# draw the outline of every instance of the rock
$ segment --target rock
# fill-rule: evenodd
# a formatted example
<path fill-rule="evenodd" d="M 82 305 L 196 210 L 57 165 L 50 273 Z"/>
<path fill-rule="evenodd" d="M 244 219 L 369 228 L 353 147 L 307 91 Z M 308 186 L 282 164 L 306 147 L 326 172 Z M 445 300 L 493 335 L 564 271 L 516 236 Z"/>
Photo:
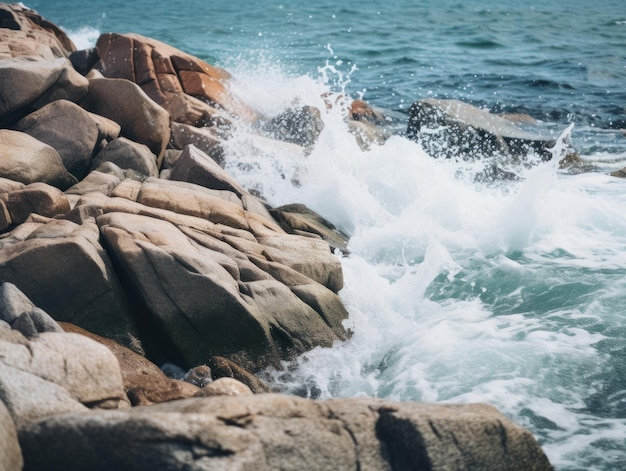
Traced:
<path fill-rule="evenodd" d="M 40 141 L 24 133 L 0 128 L 0 176 L 4 178 L 27 184 L 38 182 L 43 182 L 62 189 L 66 188 L 76 183 L 76 179 L 67 171 L 57 151 Z"/>
<path fill-rule="evenodd" d="M 98 227 L 92 222 L 79 225 L 66 220 L 51 220 L 46 223 L 22 224 L 0 239 L 0 279 L 15 284 L 36 305 L 44 310 L 56 320 L 71 321 L 91 331 L 116 340 L 137 351 L 142 351 L 136 339 L 137 331 L 129 302 L 113 270 L 108 256 L 100 244 Z"/>
<path fill-rule="evenodd" d="M 117 361 L 111 352 L 103 346 L 85 337 L 75 334 L 59 332 L 43 332 L 29 340 L 14 330 L 0 329 L 0 397 L 7 406 L 19 430 L 31 421 L 45 416 L 75 411 L 84 411 L 86 406 L 109 409 L 129 406 L 123 390 L 121 374 Z"/>
<path fill-rule="evenodd" d="M 19 224 L 25 221 L 31 214 L 35 214 L 47 217 L 52 217 L 65 214 L 70 210 L 70 206 L 66 196 L 58 189 L 44 183 L 31 183 L 22 189 L 16 190 L 6 193 L 0 194 L 0 199 L 4 202 L 12 220 L 13 224 Z"/>
<path fill-rule="evenodd" d="M 3 320 L 9 324 L 13 324 L 13 322 L 23 314 L 33 311 L 36 307 L 24 293 L 15 285 L 9 282 L 3 282 L 0 286 L 0 319 Z"/>
<path fill-rule="evenodd" d="M 72 102 L 65 100 L 57 100 L 30 114 L 16 124 L 15 129 L 23 132 L 54 148 L 59 154 L 66 169 L 80 180 L 85 176 L 91 166 L 91 159 L 97 150 L 100 143 L 100 135 L 99 128 L 96 122 L 90 118 L 90 114 Z"/>
<path fill-rule="evenodd" d="M 349 236 L 337 228 L 330 222 L 317 213 L 302 204 L 289 204 L 270 210 L 270 213 L 285 231 L 289 233 L 304 235 L 309 234 L 314 234 L 320 237 L 327 242 L 333 248 L 337 248 L 346 254 L 349 241 Z"/>
<path fill-rule="evenodd" d="M 133 406 L 154 404 L 192 397 L 198 392 L 199 388 L 187 382 L 170 379 L 154 363 L 112 340 L 94 334 L 71 323 L 61 323 L 65 331 L 83 335 L 107 347 L 115 356 L 119 363 L 125 392 Z"/>
<path fill-rule="evenodd" d="M 224 159 L 223 150 L 221 146 L 222 139 L 215 128 L 197 128 L 189 125 L 173 122 L 171 126 L 171 144 L 175 149 L 182 150 L 189 145 L 193 145 L 198 149 L 205 153 L 221 166 L 224 165 Z"/>
<path fill-rule="evenodd" d="M 30 311 L 25 312 L 18 317 L 12 324 L 13 329 L 20 332 L 27 338 L 32 338 L 43 332 L 63 332 L 63 330 L 55 320 L 42 310 L 38 308 L 36 308 Z"/>
<path fill-rule="evenodd" d="M 626 178 L 626 167 L 621 169 L 610 173 L 611 176 L 619 178 Z"/>
<path fill-rule="evenodd" d="M 306 148 L 310 148 L 316 143 L 318 138 L 324 127 L 324 124 L 321 118 L 320 110 L 311 106 L 304 106 L 302 107 L 289 109 L 272 119 L 263 126 L 263 131 L 267 133 L 272 138 L 300 145 Z"/>
<path fill-rule="evenodd" d="M 351 102 L 349 110 L 350 118 L 355 121 L 364 121 L 379 125 L 385 124 L 385 117 L 382 112 L 374 109 L 365 101 L 356 99 Z"/>
<path fill-rule="evenodd" d="M 199 365 L 189 370 L 183 375 L 182 380 L 189 383 L 201 388 L 212 382 L 212 373 L 210 368 L 206 365 Z"/>
<path fill-rule="evenodd" d="M 67 57 L 75 48 L 74 44 L 62 30 L 42 17 L 34 11 L 25 7 L 20 3 L 13 4 L 0 4 L 0 44 L 4 47 L 0 48 L 0 58 L 23 56 L 21 55 L 36 56 L 48 60 L 60 57 Z"/>
<path fill-rule="evenodd" d="M 229 359 L 218 356 L 213 356 L 210 360 L 211 370 L 213 378 L 217 379 L 227 377 L 233 378 L 239 381 L 248 387 L 254 394 L 270 392 L 270 387 L 261 380 Z"/>
<path fill-rule="evenodd" d="M 361 149 L 365 151 L 370 149 L 372 144 L 378 145 L 382 145 L 391 137 L 391 133 L 387 130 L 367 120 L 358 121 L 354 120 L 350 120 L 348 123 L 349 132 L 355 136 L 357 143 Z"/>
<path fill-rule="evenodd" d="M 81 195 L 93 192 L 100 192 L 108 196 L 121 182 L 125 177 L 124 171 L 112 162 L 105 162 L 92 171 L 81 181 L 64 192 L 68 195 Z"/>
<path fill-rule="evenodd" d="M 115 164 L 122 169 L 129 169 L 144 177 L 158 177 L 157 158 L 146 145 L 140 144 L 123 137 L 119 137 L 108 144 L 97 154 L 93 160 L 93 166 L 96 168 L 105 162 L 110 162 Z"/>
<path fill-rule="evenodd" d="M 0 469 L 7 471 L 18 471 L 23 469 L 23 459 L 21 449 L 18 440 L 16 427 L 11 416 L 2 401 L 0 399 L 0 443 L 2 443 L 2 447 L 0 447 Z"/>
<path fill-rule="evenodd" d="M 195 395 L 195 397 L 229 396 L 245 396 L 254 395 L 250 388 L 241 382 L 231 377 L 221 377 L 201 388 Z"/>
<path fill-rule="evenodd" d="M 14 59 L 0 60 L 0 81 L 3 85 L 0 89 L 0 126 L 10 126 L 27 114 L 53 101 L 64 99 L 74 102 L 78 102 L 87 94 L 88 80 L 77 73 L 67 59 L 43 60 L 34 60 L 30 58 L 20 58 Z"/>
<path fill-rule="evenodd" d="M 524 130 L 509 120 L 493 115 L 488 112 L 457 100 L 424 99 L 413 104 L 409 112 L 410 116 L 407 132 L 409 138 L 421 144 L 425 151 L 434 157 L 460 157 L 466 159 L 474 159 L 495 156 L 522 158 L 531 152 L 537 154 L 544 160 L 549 160 L 553 157 L 548 149 L 554 145 L 555 139 L 550 136 L 542 136 L 538 129 L 532 133 Z"/>
<path fill-rule="evenodd" d="M 175 163 L 178 159 L 182 153 L 182 150 L 174 149 L 168 149 L 165 154 L 162 166 L 162 169 L 170 169 Z M 172 123 L 172 130 L 176 123 Z"/>
<path fill-rule="evenodd" d="M 225 85 L 229 77 L 227 72 L 159 41 L 135 34 L 125 34 L 107 33 L 100 36 L 96 45 L 101 62 L 103 72 L 106 77 L 127 79 L 138 84 L 153 100 L 178 117 L 191 117 L 194 113 L 189 109 L 200 108 L 197 99 L 190 104 L 188 97 L 198 99 L 220 108 L 237 117 L 251 121 L 256 119 L 256 114 L 241 102 L 230 94 Z M 205 122 L 186 122 L 193 125 L 202 126 L 210 123 Z M 203 109 L 198 115 L 205 117 L 211 113 Z"/>
<path fill-rule="evenodd" d="M 73 66 L 81 75 L 86 76 L 89 72 L 99 60 L 97 49 L 94 47 L 88 49 L 80 50 L 72 52 L 69 56 L 69 59 Z"/>
<path fill-rule="evenodd" d="M 153 101 L 139 86 L 127 80 L 101 78 L 89 80 L 89 92 L 83 101 L 82 106 L 89 111 L 106 117 L 118 123 L 121 127 L 121 134 L 135 142 L 146 145 L 157 158 L 157 168 L 161 163 L 165 150 L 170 139 L 170 117 L 166 110 Z"/>
<path fill-rule="evenodd" d="M 394 469 L 535 471 L 552 470 L 550 463 L 530 432 L 516 425 L 492 407 L 484 405 L 440 405 L 394 402 L 363 398 L 341 399 L 320 402 L 272 394 L 250 396 L 197 398 L 163 404 L 118 411 L 102 411 L 45 418 L 23 429 L 20 436 L 26 467 L 33 470 L 55 468 L 69 471 L 83 469 L 173 470 L 177 469 L 202 470 L 240 469 L 271 470 L 390 470 Z"/>
<path fill-rule="evenodd" d="M 245 210 L 240 200 L 232 192 L 225 192 L 231 200 L 224 200 L 209 190 L 180 182 L 169 182 L 170 188 L 161 181 L 149 180 L 129 194 L 135 193 L 138 202 L 94 194 L 84 196 L 76 206 L 97 205 L 105 215 L 97 218 L 103 239 L 123 278 L 124 285 L 135 294 L 153 323 L 152 332 L 159 332 L 159 345 L 171 345 L 182 357 L 169 359 L 186 367 L 205 363 L 214 355 L 225 356 L 251 371 L 319 345 L 330 345 L 346 336 L 342 321 L 348 315 L 335 292 L 342 286 L 341 265 L 323 240 L 285 234 L 274 222 Z"/>
<path fill-rule="evenodd" d="M 182 153 L 172 168 L 169 177 L 170 180 L 182 181 L 199 185 L 216 190 L 228 190 L 240 195 L 247 193 L 245 189 L 240 185 L 221 168 L 216 161 L 203 152 L 194 145 L 186 145 Z"/>

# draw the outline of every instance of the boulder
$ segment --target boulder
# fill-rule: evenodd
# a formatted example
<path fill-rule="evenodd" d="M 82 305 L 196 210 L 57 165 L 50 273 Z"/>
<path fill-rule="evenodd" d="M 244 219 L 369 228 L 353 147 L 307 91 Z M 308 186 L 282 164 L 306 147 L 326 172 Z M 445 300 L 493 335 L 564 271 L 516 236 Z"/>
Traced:
<path fill-rule="evenodd" d="M 26 220 L 31 214 L 35 214 L 47 217 L 53 217 L 65 214 L 71 209 L 67 197 L 58 189 L 44 183 L 31 183 L 23 188 L 5 193 L 0 194 L 0 198 L 6 206 L 11 218 L 13 224 L 20 224 Z"/>
<path fill-rule="evenodd" d="M 158 405 L 117 411 L 101 411 L 44 418 L 22 430 L 20 436 L 26 467 L 33 470 L 54 468 L 70 471 L 81 469 L 174 470 L 178 469 L 201 470 L 241 469 L 268 470 L 388 470 L 413 469 L 439 471 L 450 470 L 549 471 L 552 467 L 531 433 L 512 422 L 492 407 L 480 404 L 456 405 L 438 405 L 414 403 L 399 403 L 366 398 L 339 399 L 321 402 L 272 394 L 246 396 L 195 398 Z"/>
<path fill-rule="evenodd" d="M 94 66 L 98 62 L 99 58 L 97 51 L 95 47 L 87 49 L 72 52 L 69 56 L 69 59 L 73 66 L 81 75 L 86 76 Z"/>
<path fill-rule="evenodd" d="M 349 115 L 352 120 L 357 121 L 364 121 L 378 125 L 383 125 L 386 121 L 385 117 L 381 111 L 375 109 L 366 102 L 358 99 L 352 101 L 349 108 Z"/>
<path fill-rule="evenodd" d="M 28 339 L 15 330 L 0 329 L 0 398 L 7 406 L 19 430 L 33 420 L 50 415 L 69 412 L 84 411 L 86 407 L 107 409 L 127 407 L 128 403 L 122 387 L 122 380 L 118 363 L 112 353 L 103 346 L 83 336 L 75 334 L 59 332 L 44 332 L 32 338 Z"/>
<path fill-rule="evenodd" d="M 165 182 L 151 179 L 128 191 L 137 201 L 92 194 L 83 196 L 75 205 L 99 207 L 103 214 L 96 219 L 103 239 L 125 285 L 133 293 L 153 324 L 149 331 L 159 333 L 159 344 L 180 355 L 169 359 L 188 368 L 205 363 L 214 355 L 226 356 L 251 372 L 319 345 L 328 345 L 347 337 L 341 321 L 348 315 L 335 292 L 342 287 L 341 265 L 323 240 L 286 234 L 272 221 L 245 210 L 240 200 L 231 192 L 222 191 L 229 199 L 218 197 L 220 192 L 180 182 Z"/>
<path fill-rule="evenodd" d="M 626 178 L 626 167 L 621 169 L 610 173 L 611 176 L 619 178 Z"/>
<path fill-rule="evenodd" d="M 263 131 L 268 134 L 271 138 L 293 143 L 301 146 L 307 148 L 313 147 L 324 127 L 321 117 L 320 109 L 310 106 L 304 106 L 299 108 L 292 108 L 285 111 L 264 124 Z"/>
<path fill-rule="evenodd" d="M 340 250 L 346 254 L 349 241 L 349 236 L 343 232 L 323 217 L 309 208 L 302 204 L 290 204 L 275 208 L 270 210 L 270 213 L 285 231 L 289 233 L 303 235 L 312 234 L 320 237 L 327 242 L 332 247 Z"/>
<path fill-rule="evenodd" d="M 229 396 L 245 396 L 254 395 L 250 388 L 243 383 L 231 377 L 221 377 L 201 388 L 195 395 L 195 397 Z"/>
<path fill-rule="evenodd" d="M 63 331 L 55 320 L 42 310 L 38 308 L 35 308 L 27 312 L 22 313 L 12 324 L 12 329 L 20 332 L 27 338 L 31 338 L 35 337 L 41 333 L 48 332 L 61 332 Z"/>
<path fill-rule="evenodd" d="M 190 118 L 197 113 L 202 122 L 192 122 L 192 118 L 181 121 L 197 126 L 203 126 L 211 123 L 210 111 L 204 109 L 198 113 L 189 110 L 200 110 L 198 99 L 210 105 L 224 110 L 234 116 L 251 121 L 256 119 L 256 114 L 228 91 L 227 82 L 230 76 L 225 70 L 212 66 L 197 58 L 156 40 L 135 34 L 106 33 L 100 36 L 96 45 L 100 59 L 103 73 L 106 77 L 126 79 L 138 84 L 152 99 L 169 111 L 173 116 Z"/>
<path fill-rule="evenodd" d="M 121 127 L 121 134 L 133 141 L 147 146 L 153 154 L 157 155 L 157 167 L 160 167 L 165 151 L 170 139 L 170 117 L 167 111 L 156 103 L 136 84 L 122 79 L 97 78 L 89 81 L 89 92 L 83 101 L 82 106 L 89 111 L 106 117 L 118 123 Z"/>
<path fill-rule="evenodd" d="M 96 170 L 91 171 L 85 178 L 65 191 L 66 195 L 81 195 L 93 192 L 100 192 L 108 196 L 121 182 L 125 177 L 125 172 L 112 162 L 105 162 L 98 166 Z"/>
<path fill-rule="evenodd" d="M 178 159 L 171 169 L 169 176 L 170 180 L 182 181 L 199 185 L 216 190 L 228 190 L 240 195 L 247 193 L 245 189 L 240 185 L 221 168 L 216 161 L 194 145 L 187 145 Z"/>
<path fill-rule="evenodd" d="M 157 158 L 146 145 L 137 143 L 123 137 L 120 137 L 110 142 L 97 154 L 93 160 L 93 167 L 96 168 L 106 162 L 110 162 L 122 169 L 128 169 L 133 171 L 139 176 L 144 177 L 158 177 Z"/>
<path fill-rule="evenodd" d="M 26 55 L 39 57 L 46 60 L 50 60 L 60 57 L 66 57 L 77 48 L 63 31 L 55 25 L 46 20 L 34 11 L 24 6 L 20 3 L 0 4 L 0 58 L 21 56 Z"/>
<path fill-rule="evenodd" d="M 199 365 L 189 370 L 183 375 L 182 380 L 186 382 L 190 383 L 201 388 L 212 382 L 213 381 L 211 368 L 206 365 Z"/>
<path fill-rule="evenodd" d="M 457 100 L 425 99 L 413 104 L 410 109 L 407 137 L 421 144 L 425 151 L 434 157 L 460 157 L 464 159 L 476 159 L 496 156 L 522 158 L 531 153 L 537 154 L 544 160 L 550 160 L 553 156 L 548 149 L 554 146 L 556 140 L 551 136 L 547 136 L 537 128 L 530 132 L 520 127 L 511 121 Z"/>
<path fill-rule="evenodd" d="M 185 124 L 177 123 L 173 122 L 171 126 L 171 144 L 175 149 L 182 150 L 188 145 L 192 145 L 208 155 L 216 162 L 222 166 L 224 165 L 224 159 L 223 150 L 221 146 L 222 138 L 215 127 L 211 128 L 207 127 L 198 128 Z"/>
<path fill-rule="evenodd" d="M 8 471 L 20 471 L 23 467 L 23 459 L 21 449 L 18 440 L 16 427 L 11 416 L 3 402 L 0 399 L 0 442 L 2 445 L 0 448 L 0 469 Z"/>
<path fill-rule="evenodd" d="M 59 154 L 66 169 L 80 180 L 85 176 L 91 166 L 91 159 L 100 146 L 101 136 L 98 124 L 91 118 L 91 114 L 72 102 L 65 100 L 57 100 L 26 116 L 15 125 L 15 129 L 23 132 L 54 148 Z"/>
<path fill-rule="evenodd" d="M 0 105 L 0 126 L 10 126 L 28 113 L 56 100 L 64 99 L 74 102 L 78 102 L 87 94 L 88 80 L 74 70 L 69 60 L 61 58 L 52 60 L 35 60 L 27 58 L 8 59 L 0 60 Z"/>
<path fill-rule="evenodd" d="M 58 320 L 73 322 L 91 331 L 116 340 L 137 351 L 142 351 L 137 339 L 137 330 L 129 301 L 116 276 L 108 256 L 100 244 L 98 227 L 92 222 L 85 222 L 82 226 L 66 220 L 53 219 L 43 223 L 28 223 L 20 225 L 0 240 L 0 279 L 15 284 L 36 305 Z"/>
<path fill-rule="evenodd" d="M 144 357 L 114 341 L 92 333 L 73 324 L 62 322 L 62 327 L 65 331 L 83 335 L 107 347 L 117 358 L 121 371 L 124 390 L 133 406 L 154 404 L 192 397 L 198 392 L 199 388 L 193 384 L 168 378 L 159 367 Z"/>
<path fill-rule="evenodd" d="M 0 319 L 6 322 L 10 325 L 23 314 L 33 311 L 36 307 L 24 293 L 16 286 L 12 283 L 8 282 L 4 282 L 0 284 Z"/>
<path fill-rule="evenodd" d="M 232 378 L 237 380 L 244 384 L 255 394 L 270 392 L 270 387 L 261 380 L 229 359 L 218 356 L 213 356 L 209 362 L 211 369 L 212 377 L 215 379 L 226 378 Z"/>
<path fill-rule="evenodd" d="M 44 182 L 59 188 L 64 189 L 76 183 L 76 179 L 66 169 L 58 152 L 48 145 L 24 133 L 0 128 L 0 177 L 27 184 L 38 182 Z"/>

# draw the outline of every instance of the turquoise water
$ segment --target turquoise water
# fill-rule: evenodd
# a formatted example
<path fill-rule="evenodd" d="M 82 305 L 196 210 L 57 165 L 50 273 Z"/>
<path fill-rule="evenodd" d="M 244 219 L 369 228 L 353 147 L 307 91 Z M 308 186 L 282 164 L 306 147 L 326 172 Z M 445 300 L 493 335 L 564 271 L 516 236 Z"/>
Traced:
<path fill-rule="evenodd" d="M 347 284 L 340 294 L 350 312 L 349 326 L 354 333 L 350 342 L 305 354 L 284 371 L 265 374 L 288 391 L 318 397 L 367 395 L 394 399 L 445 402 L 489 402 L 534 432 L 558 470 L 626 470 L 626 182 L 606 173 L 626 166 L 626 25 L 626 5 L 622 0 L 490 1 L 465 2 L 442 0 L 436 4 L 398 0 L 384 2 L 249 2 L 233 0 L 224 5 L 192 0 L 117 2 L 50 0 L 26 3 L 68 31 L 79 45 L 92 46 L 100 31 L 135 32 L 157 38 L 234 72 L 233 91 L 266 115 L 276 114 L 294 101 L 326 109 L 320 95 L 327 92 L 363 98 L 388 113 L 390 128 L 400 135 L 362 152 L 346 129 L 339 109 L 324 111 L 325 129 L 309 157 L 297 160 L 277 149 L 259 149 L 242 133 L 229 142 L 227 169 L 246 186 L 262 191 L 272 205 L 303 201 L 351 234 L 351 256 L 341 258 Z M 549 162 L 530 169 L 518 168 L 519 182 L 479 183 L 473 179 L 481 164 L 430 158 L 418 145 L 403 138 L 409 104 L 423 97 L 458 98 L 495 112 L 527 112 L 558 136 L 572 124 L 571 139 L 590 171 L 573 175 Z"/>

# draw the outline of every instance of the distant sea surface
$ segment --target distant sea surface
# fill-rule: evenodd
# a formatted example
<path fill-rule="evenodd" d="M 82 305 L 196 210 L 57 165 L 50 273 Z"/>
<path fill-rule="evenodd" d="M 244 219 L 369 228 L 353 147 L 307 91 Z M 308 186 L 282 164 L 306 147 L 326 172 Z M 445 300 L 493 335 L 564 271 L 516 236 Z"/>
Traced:
<path fill-rule="evenodd" d="M 301 202 L 318 211 L 351 235 L 350 255 L 341 259 L 347 284 L 340 294 L 350 312 L 349 326 L 354 333 L 350 342 L 307 353 L 282 372 L 267 371 L 265 376 L 290 392 L 316 397 L 367 395 L 402 400 L 490 403 L 533 432 L 558 470 L 626 470 L 626 181 L 607 175 L 626 166 L 626 4 L 623 0 L 411 1 L 258 1 L 150 0 L 121 1 L 31 0 L 25 4 L 66 30 L 80 48 L 91 47 L 101 32 L 133 32 L 161 40 L 234 73 L 233 92 L 269 116 L 295 102 L 325 107 L 319 96 L 328 93 L 363 99 L 384 111 L 396 136 L 364 152 L 331 109 L 324 116 L 326 125 L 318 143 L 304 162 L 291 162 L 268 150 L 232 145 L 227 169 L 246 186 L 260 190 L 272 205 Z M 520 180 L 509 182 L 477 182 L 474 164 L 455 159 L 437 160 L 403 137 L 411 103 L 425 97 L 460 99 L 495 113 L 526 113 L 557 136 L 567 129 L 587 171 L 578 174 L 559 169 L 554 161 L 519 170 Z"/>

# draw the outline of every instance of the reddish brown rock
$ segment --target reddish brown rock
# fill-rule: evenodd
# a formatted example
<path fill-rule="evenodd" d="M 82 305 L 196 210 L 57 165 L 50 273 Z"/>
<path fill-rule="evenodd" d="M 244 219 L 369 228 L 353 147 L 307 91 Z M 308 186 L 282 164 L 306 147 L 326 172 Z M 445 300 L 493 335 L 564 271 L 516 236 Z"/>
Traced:
<path fill-rule="evenodd" d="M 103 73 L 106 77 L 126 79 L 136 83 L 154 100 L 176 116 L 186 116 L 189 123 L 189 108 L 198 108 L 198 103 L 193 100 L 190 104 L 186 96 L 199 99 L 242 119 L 252 120 L 256 119 L 256 114 L 228 91 L 227 84 L 230 75 L 222 69 L 212 66 L 197 58 L 156 40 L 135 34 L 124 34 L 108 33 L 100 36 L 96 45 L 102 66 Z M 206 121 L 190 123 L 197 126 L 207 125 Z M 209 115 L 209 110 L 203 110 Z"/>
<path fill-rule="evenodd" d="M 246 385 L 254 394 L 270 392 L 270 388 L 266 383 L 232 361 L 226 358 L 218 356 L 215 356 L 210 359 L 209 363 L 214 378 L 230 377 L 235 379 Z"/>
<path fill-rule="evenodd" d="M 61 327 L 67 332 L 71 332 L 83 335 L 104 345 L 113 353 L 119 362 L 125 391 L 130 401 L 133 406 L 154 404 L 192 397 L 198 392 L 199 388 L 188 382 L 171 379 L 167 377 L 159 367 L 147 359 L 114 341 L 92 333 L 73 324 L 62 322 Z"/>

